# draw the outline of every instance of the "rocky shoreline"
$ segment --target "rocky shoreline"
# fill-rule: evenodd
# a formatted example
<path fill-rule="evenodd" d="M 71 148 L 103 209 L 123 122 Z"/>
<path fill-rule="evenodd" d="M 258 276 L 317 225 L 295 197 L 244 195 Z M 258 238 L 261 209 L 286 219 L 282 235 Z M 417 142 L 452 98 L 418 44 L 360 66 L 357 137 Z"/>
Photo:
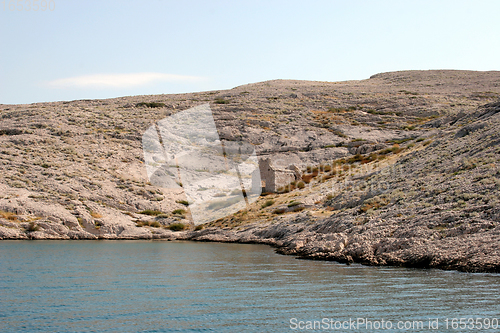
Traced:
<path fill-rule="evenodd" d="M 174 232 L 157 233 L 149 235 L 128 236 L 124 235 L 99 237 L 80 233 L 70 232 L 63 236 L 58 236 L 36 232 L 31 233 L 25 237 L 3 237 L 4 240 L 123 240 L 158 240 L 173 241 L 178 240 L 189 241 L 264 244 L 274 247 L 277 253 L 285 255 L 291 255 L 301 259 L 333 261 L 346 264 L 357 263 L 372 266 L 394 266 L 426 269 L 431 268 L 467 272 L 500 273 L 500 264 L 495 258 L 497 254 L 496 237 L 487 238 L 475 236 L 465 237 L 459 241 L 455 239 L 447 241 L 431 241 L 423 237 L 416 237 L 409 239 L 394 241 L 387 239 L 369 239 L 364 235 L 357 234 L 358 230 L 345 233 L 324 234 L 308 227 L 308 223 L 299 222 L 292 224 L 265 226 L 260 225 L 250 226 L 240 231 L 226 230 L 214 228 L 208 228 L 202 231 Z M 483 244 L 483 246 L 474 249 L 473 255 L 466 253 L 471 244 Z M 484 244 L 490 242 L 489 246 Z"/>
<path fill-rule="evenodd" d="M 98 101 L 76 101 L 13 106 L 0 104 L 0 161 L 3 168 L 0 177 L 0 240 L 43 240 L 48 239 L 101 240 L 180 240 L 269 244 L 279 253 L 308 259 L 379 265 L 456 270 L 466 272 L 500 272 L 500 79 L 499 72 L 435 71 L 380 73 L 367 80 L 330 83 L 323 82 L 273 81 L 239 87 L 226 91 L 176 95 L 140 96 Z M 276 161 L 284 160 L 303 166 L 302 186 L 294 182 L 277 193 L 265 194 L 244 210 L 198 227 L 192 224 L 183 191 L 154 187 L 147 179 L 141 145 L 141 133 L 155 121 L 172 113 L 207 101 L 211 102 L 221 138 L 240 139 L 253 144 L 260 158 L 271 157 Z"/>

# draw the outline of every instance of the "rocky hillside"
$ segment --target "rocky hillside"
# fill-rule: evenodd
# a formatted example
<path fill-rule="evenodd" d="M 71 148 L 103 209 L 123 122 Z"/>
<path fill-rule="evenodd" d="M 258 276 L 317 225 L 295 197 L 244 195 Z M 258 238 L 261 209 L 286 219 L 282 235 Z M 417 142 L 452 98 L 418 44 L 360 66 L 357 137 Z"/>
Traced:
<path fill-rule="evenodd" d="M 329 172 L 318 170 L 318 182 L 307 189 L 298 189 L 285 194 L 267 196 L 247 214 L 253 214 L 252 219 L 261 219 L 260 225 L 244 225 L 247 216 L 231 217 L 217 223 L 231 227 L 221 231 L 207 230 L 191 237 L 195 239 L 217 239 L 222 241 L 263 242 L 277 246 L 279 252 L 307 258 L 363 263 L 373 265 L 392 265 L 414 267 L 430 267 L 468 271 L 500 272 L 500 101 L 483 107 L 462 117 L 450 118 L 430 140 L 415 140 L 393 156 L 378 162 L 360 164 L 353 159 L 342 160 Z M 366 155 L 361 161 L 369 160 Z"/>
<path fill-rule="evenodd" d="M 3 172 L 0 176 L 0 239 L 120 239 L 155 238 L 258 242 L 272 244 L 281 252 L 303 257 L 380 265 L 396 265 L 496 272 L 500 271 L 500 207 L 498 200 L 500 181 L 500 105 L 500 72 L 408 71 L 378 74 L 366 80 L 341 82 L 271 81 L 237 87 L 232 90 L 173 95 L 137 96 L 103 100 L 85 100 L 24 105 L 0 105 L 0 158 Z M 260 157 L 270 157 L 280 166 L 295 163 L 304 170 L 303 181 L 290 184 L 279 193 L 262 196 L 251 208 L 196 229 L 192 226 L 182 191 L 158 188 L 148 183 L 141 145 L 142 134 L 151 124 L 172 114 L 207 102 L 211 105 L 221 139 L 250 141 Z"/>

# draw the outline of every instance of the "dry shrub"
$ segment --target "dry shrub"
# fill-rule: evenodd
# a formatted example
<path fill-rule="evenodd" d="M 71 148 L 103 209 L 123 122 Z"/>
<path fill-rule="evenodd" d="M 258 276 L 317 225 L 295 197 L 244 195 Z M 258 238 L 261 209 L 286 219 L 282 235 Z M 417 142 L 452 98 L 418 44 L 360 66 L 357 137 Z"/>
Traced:
<path fill-rule="evenodd" d="M 11 221 L 16 221 L 17 219 L 17 218 L 16 214 L 9 212 L 0 210 L 0 217 L 4 218 Z"/>
<path fill-rule="evenodd" d="M 91 211 L 90 214 L 93 218 L 101 218 L 104 217 L 100 214 L 96 212 Z"/>

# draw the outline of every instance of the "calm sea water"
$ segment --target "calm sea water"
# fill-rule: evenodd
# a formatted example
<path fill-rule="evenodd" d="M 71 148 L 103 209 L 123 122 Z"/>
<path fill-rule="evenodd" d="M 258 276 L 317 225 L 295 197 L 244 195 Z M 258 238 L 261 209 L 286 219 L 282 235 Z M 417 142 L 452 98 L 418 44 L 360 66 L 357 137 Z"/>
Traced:
<path fill-rule="evenodd" d="M 498 332 L 494 327 L 494 318 L 500 319 L 500 276 L 492 274 L 471 274 L 441 271 L 343 265 L 330 262 L 300 260 L 275 254 L 270 247 L 259 245 L 177 242 L 125 241 L 2 241 L 0 245 L 0 332 L 288 332 L 301 331 L 316 322 L 316 331 L 450 332 L 469 331 L 451 328 L 452 318 L 487 318 L 491 320 L 491 328 L 479 331 Z M 428 329 L 429 319 L 438 320 L 439 330 Z M 382 320 L 391 322 L 393 329 L 383 326 L 376 330 L 377 322 L 382 326 Z M 398 330 L 397 323 L 402 328 L 415 321 L 417 325 L 409 329 Z M 373 329 L 362 324 L 362 320 L 372 321 Z M 359 325 L 345 328 L 349 320 Z M 418 326 L 418 321 L 424 323 L 424 329 Z M 446 318 L 450 326 L 446 330 Z"/>

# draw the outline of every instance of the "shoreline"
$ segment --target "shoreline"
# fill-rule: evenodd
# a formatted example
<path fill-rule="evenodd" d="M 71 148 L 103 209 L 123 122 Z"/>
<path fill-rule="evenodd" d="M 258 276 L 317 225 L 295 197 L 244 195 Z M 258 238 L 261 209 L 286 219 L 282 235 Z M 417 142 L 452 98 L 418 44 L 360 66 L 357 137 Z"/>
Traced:
<path fill-rule="evenodd" d="M 355 264 L 361 264 L 367 266 L 380 266 L 425 269 L 434 269 L 458 271 L 465 273 L 500 273 L 500 263 L 493 263 L 487 260 L 483 261 L 440 255 L 440 250 L 432 254 L 429 250 L 434 244 L 412 248 L 397 255 L 388 251 L 368 256 L 366 252 L 371 243 L 367 241 L 363 244 L 356 243 L 352 248 L 348 246 L 342 246 L 340 242 L 336 242 L 336 249 L 324 250 L 325 242 L 308 240 L 306 247 L 302 243 L 305 237 L 295 237 L 289 235 L 277 240 L 272 234 L 278 232 L 284 233 L 284 229 L 273 227 L 273 230 L 264 230 L 261 225 L 249 226 L 245 231 L 226 230 L 215 228 L 209 228 L 198 231 L 168 232 L 164 236 L 150 237 L 111 237 L 111 236 L 91 238 L 47 238 L 36 236 L 29 238 L 13 238 L 0 240 L 7 241 L 39 241 L 51 240 L 60 241 L 64 240 L 71 241 L 84 241 L 88 240 L 101 241 L 174 241 L 208 242 L 267 245 L 272 247 L 277 254 L 293 256 L 297 259 L 310 260 L 331 261 L 346 265 Z M 266 237 L 260 237 L 255 234 L 264 231 Z M 364 245 L 364 251 L 359 251 L 361 245 Z"/>

